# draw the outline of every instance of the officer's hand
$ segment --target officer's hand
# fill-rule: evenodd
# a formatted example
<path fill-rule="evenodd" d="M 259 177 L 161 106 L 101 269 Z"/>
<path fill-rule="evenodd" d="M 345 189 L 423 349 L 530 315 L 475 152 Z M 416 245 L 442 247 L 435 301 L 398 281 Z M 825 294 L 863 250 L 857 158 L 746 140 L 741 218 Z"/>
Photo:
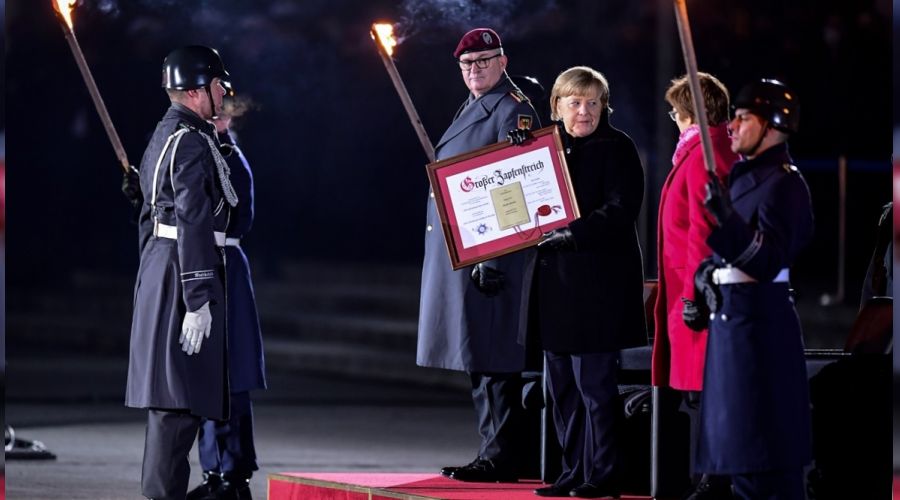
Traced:
<path fill-rule="evenodd" d="M 726 188 L 716 178 L 712 178 L 707 182 L 704 203 L 708 211 L 714 220 L 715 224 L 721 227 L 733 212 L 730 196 Z"/>
<path fill-rule="evenodd" d="M 567 227 L 563 227 L 544 234 L 541 242 L 537 246 L 541 248 L 548 248 L 558 250 L 575 250 L 576 248 L 575 241 L 570 229 Z"/>
<path fill-rule="evenodd" d="M 143 202 L 143 198 L 140 185 L 140 179 L 138 170 L 134 166 L 130 166 L 128 170 L 123 175 L 121 190 L 131 204 L 136 207 Z"/>
<path fill-rule="evenodd" d="M 209 302 L 205 302 L 197 311 L 186 313 L 183 321 L 182 330 L 179 342 L 182 346 L 182 350 L 189 355 L 199 352 L 204 338 L 209 338 L 211 327 L 211 314 L 209 308 Z"/>
<path fill-rule="evenodd" d="M 529 129 L 516 129 L 508 131 L 507 138 L 510 143 L 514 145 L 521 145 L 533 137 Z"/>
<path fill-rule="evenodd" d="M 471 277 L 477 289 L 488 297 L 496 296 L 504 287 L 505 283 L 505 276 L 503 272 L 493 268 L 483 263 L 479 263 L 474 266 L 471 275 Z"/>
<path fill-rule="evenodd" d="M 686 298 L 682 297 L 683 306 L 682 317 L 684 322 L 691 330 L 700 332 L 708 328 L 710 312 L 705 302 L 696 303 Z"/>
<path fill-rule="evenodd" d="M 702 297 L 706 305 L 709 310 L 709 314 L 714 313 L 718 310 L 721 303 L 721 298 L 718 287 L 713 281 L 713 273 L 717 267 L 716 263 L 712 257 L 708 257 L 700 263 L 694 277 L 695 297 Z"/>

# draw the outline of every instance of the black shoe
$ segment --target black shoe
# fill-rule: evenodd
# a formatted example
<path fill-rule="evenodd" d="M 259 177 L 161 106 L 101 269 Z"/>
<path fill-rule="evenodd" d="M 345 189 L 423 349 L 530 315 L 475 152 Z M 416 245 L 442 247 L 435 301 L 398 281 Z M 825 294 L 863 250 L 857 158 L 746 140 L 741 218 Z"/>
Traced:
<path fill-rule="evenodd" d="M 570 497 L 571 486 L 559 485 L 554 484 L 547 487 L 539 488 L 534 490 L 535 495 L 543 497 Z"/>
<path fill-rule="evenodd" d="M 696 488 L 685 497 L 685 500 L 729 500 L 733 499 L 730 477 L 724 476 L 703 475 Z"/>
<path fill-rule="evenodd" d="M 203 482 L 195 488 L 189 491 L 186 496 L 186 500 L 211 500 L 216 498 L 216 492 L 222 484 L 222 479 L 220 475 L 213 471 L 203 471 Z"/>
<path fill-rule="evenodd" d="M 572 489 L 569 494 L 571 497 L 584 498 L 618 499 L 620 496 L 620 492 L 618 488 L 604 485 L 596 485 L 589 483 L 585 483 Z"/>
<path fill-rule="evenodd" d="M 451 477 L 453 473 L 460 469 L 474 465 L 478 461 L 480 460 L 480 457 L 476 457 L 472 462 L 463 466 L 448 466 L 444 467 L 440 470 L 440 474 L 445 477 Z"/>
<path fill-rule="evenodd" d="M 252 500 L 249 484 L 250 478 L 248 475 L 232 474 L 226 472 L 222 476 L 222 483 L 216 494 L 216 500 Z"/>
<path fill-rule="evenodd" d="M 467 482 L 517 482 L 518 478 L 516 473 L 509 469 L 502 468 L 494 464 L 492 460 L 480 458 L 474 462 L 453 472 L 450 477 L 452 479 Z"/>

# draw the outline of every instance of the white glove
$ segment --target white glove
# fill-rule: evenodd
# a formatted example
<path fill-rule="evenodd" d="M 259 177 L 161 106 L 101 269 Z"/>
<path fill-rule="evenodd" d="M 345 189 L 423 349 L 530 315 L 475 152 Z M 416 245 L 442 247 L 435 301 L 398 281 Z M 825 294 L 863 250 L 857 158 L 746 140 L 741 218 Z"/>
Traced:
<path fill-rule="evenodd" d="M 179 342 L 182 346 L 182 350 L 189 355 L 199 352 L 203 339 L 209 337 L 211 329 L 211 314 L 209 308 L 209 302 L 205 302 L 196 312 L 187 312 L 184 317 L 181 334 Z"/>

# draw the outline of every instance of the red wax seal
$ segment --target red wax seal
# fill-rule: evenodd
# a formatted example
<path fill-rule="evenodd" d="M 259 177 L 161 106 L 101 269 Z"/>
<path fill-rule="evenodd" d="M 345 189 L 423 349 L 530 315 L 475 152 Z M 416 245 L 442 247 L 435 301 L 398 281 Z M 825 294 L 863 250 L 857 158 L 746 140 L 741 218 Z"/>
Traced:
<path fill-rule="evenodd" d="M 551 214 L 551 207 L 548 205 L 543 205 L 539 207 L 538 206 L 537 213 L 538 215 L 543 216 L 547 216 Z"/>

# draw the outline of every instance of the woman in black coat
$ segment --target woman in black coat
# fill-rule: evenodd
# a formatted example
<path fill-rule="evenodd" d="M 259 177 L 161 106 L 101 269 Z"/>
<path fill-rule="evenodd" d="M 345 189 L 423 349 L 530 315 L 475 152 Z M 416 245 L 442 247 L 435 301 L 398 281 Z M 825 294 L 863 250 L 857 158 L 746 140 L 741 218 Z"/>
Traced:
<path fill-rule="evenodd" d="M 572 496 L 586 498 L 619 497 L 617 473 L 617 427 L 621 411 L 616 376 L 619 349 L 648 344 L 643 302 L 643 269 L 636 224 L 644 192 L 644 174 L 634 143 L 627 135 L 609 125 L 609 88 L 604 75 L 583 65 L 562 71 L 553 87 L 550 101 L 552 117 L 562 125 L 566 158 L 581 217 L 567 226 L 548 233 L 540 245 L 534 276 L 530 341 L 538 340 L 546 356 L 549 391 L 554 404 L 554 422 L 563 453 L 562 473 L 553 485 L 534 491 L 539 496 Z"/>

